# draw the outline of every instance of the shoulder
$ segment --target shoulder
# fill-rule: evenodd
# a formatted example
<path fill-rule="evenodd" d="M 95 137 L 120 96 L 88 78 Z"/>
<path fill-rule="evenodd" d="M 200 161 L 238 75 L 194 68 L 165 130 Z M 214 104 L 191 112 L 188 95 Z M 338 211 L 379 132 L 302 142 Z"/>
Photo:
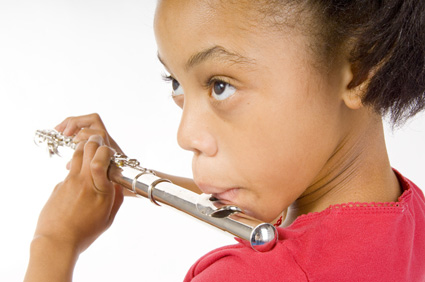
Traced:
<path fill-rule="evenodd" d="M 270 252 L 262 253 L 252 250 L 248 245 L 241 241 L 239 244 L 223 247 L 206 254 L 193 265 L 186 276 L 185 281 L 217 281 L 218 276 L 221 281 L 307 281 L 306 276 L 284 244 L 279 244 Z M 285 280 L 281 280 L 284 276 Z"/>
<path fill-rule="evenodd" d="M 185 281 L 310 281 L 344 281 L 348 280 L 365 281 L 407 281 L 417 281 L 417 277 L 425 277 L 423 258 L 425 254 L 425 241 L 422 237 L 425 232 L 425 201 L 422 191 L 408 179 L 398 174 L 399 180 L 404 191 L 396 203 L 349 203 L 330 207 L 322 212 L 301 216 L 288 228 L 279 228 L 279 241 L 272 251 L 264 253 L 255 252 L 242 240 L 238 244 L 217 249 L 207 254 L 196 262 L 188 272 Z M 421 258 L 421 260 L 412 260 L 412 258 Z"/>

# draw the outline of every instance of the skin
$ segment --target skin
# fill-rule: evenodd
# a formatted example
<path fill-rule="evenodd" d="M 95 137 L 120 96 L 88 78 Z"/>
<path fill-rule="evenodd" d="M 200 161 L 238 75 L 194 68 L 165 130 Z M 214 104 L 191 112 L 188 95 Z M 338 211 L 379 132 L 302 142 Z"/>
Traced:
<path fill-rule="evenodd" d="M 352 78 L 351 66 L 343 53 L 337 57 L 330 69 L 326 72 L 315 67 L 316 59 L 309 47 L 311 37 L 291 27 L 277 31 L 261 25 L 252 25 L 252 10 L 241 4 L 211 5 L 210 1 L 160 1 L 157 11 L 155 26 L 159 57 L 171 75 L 181 85 L 184 95 L 174 95 L 175 103 L 183 109 L 178 135 L 179 144 L 184 149 L 193 151 L 193 174 L 195 182 L 204 193 L 218 193 L 218 197 L 238 205 L 248 214 L 265 221 L 271 221 L 283 211 L 289 209 L 286 225 L 290 224 L 298 215 L 325 209 L 330 205 L 350 201 L 383 201 L 396 200 L 400 193 L 397 181 L 388 162 L 380 117 L 360 104 L 361 88 L 351 89 L 347 87 Z M 203 85 L 212 78 L 218 78 L 230 84 L 237 90 L 225 100 L 219 101 L 212 95 L 212 89 Z M 238 53 L 243 59 L 223 55 L 224 51 L 211 52 L 206 57 L 204 52 L 218 47 L 233 54 Z M 189 66 L 188 62 L 194 57 L 203 58 Z M 241 5 L 237 7 L 229 7 L 225 5 Z"/>
<path fill-rule="evenodd" d="M 401 192 L 398 182 L 389 163 L 385 146 L 381 117 L 361 104 L 361 98 L 365 84 L 353 89 L 347 88 L 353 76 L 345 53 L 338 54 L 326 70 L 317 67 L 318 59 L 309 47 L 312 39 L 305 32 L 292 28 L 271 29 L 260 21 L 261 17 L 249 3 L 235 7 L 229 2 L 214 5 L 213 1 L 188 0 L 184 1 L 164 0 L 159 1 L 155 19 L 155 32 L 158 45 L 158 56 L 170 74 L 175 89 L 173 98 L 182 111 L 181 123 L 178 132 L 178 142 L 182 148 L 193 152 L 193 171 L 194 181 L 166 175 L 175 183 L 198 192 L 212 193 L 223 201 L 238 205 L 247 213 L 261 220 L 271 222 L 282 213 L 286 213 L 284 225 L 290 225 L 299 215 L 325 210 L 329 205 L 350 202 L 387 202 L 396 201 Z M 69 177 L 57 186 L 41 214 L 31 249 L 31 256 L 25 281 L 70 281 L 77 258 L 111 223 L 122 201 L 122 190 L 107 179 L 109 160 L 114 151 L 123 152 L 110 136 L 98 115 L 92 115 L 66 118 L 56 129 L 69 136 L 76 135 L 75 140 L 81 143 L 71 161 Z M 218 95 L 220 83 L 225 92 Z"/>
<path fill-rule="evenodd" d="M 80 253 L 84 251 L 99 236 L 111 225 L 116 214 L 123 201 L 123 195 L 121 187 L 110 182 L 106 176 L 109 166 L 109 160 L 115 152 L 109 147 L 104 145 L 102 138 L 98 135 L 93 135 L 86 141 L 80 142 L 74 154 L 70 167 L 70 173 L 63 182 L 58 184 L 40 214 L 33 240 L 31 244 L 30 260 L 24 281 L 71 281 L 74 267 Z M 121 173 L 116 169 L 113 173 Z"/>

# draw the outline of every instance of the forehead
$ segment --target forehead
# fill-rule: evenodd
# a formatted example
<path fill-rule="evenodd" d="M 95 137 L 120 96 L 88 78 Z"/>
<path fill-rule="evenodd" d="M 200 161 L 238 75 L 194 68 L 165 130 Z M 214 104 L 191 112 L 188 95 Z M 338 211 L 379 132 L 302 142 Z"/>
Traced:
<path fill-rule="evenodd" d="M 264 16 L 257 10 L 258 2 L 254 1 L 224 1 L 190 0 L 160 0 L 158 4 L 155 17 L 155 32 L 157 40 L 159 55 L 166 64 L 172 56 L 173 59 L 186 57 L 186 59 L 196 52 L 216 46 L 220 46 L 243 55 L 249 49 L 261 49 L 266 42 L 272 42 L 274 37 L 278 36 L 282 37 L 285 33 L 273 31 L 263 24 Z"/>
<path fill-rule="evenodd" d="M 238 15 L 236 14 L 255 13 L 260 13 L 261 9 L 260 9 L 265 1 L 261 0 L 251 1 L 253 0 L 240 0 L 236 1 L 232 0 L 158 0 L 157 5 L 157 9 L 168 10 L 176 11 L 177 10 L 187 9 L 187 11 L 191 9 L 196 10 L 202 12 L 202 16 L 218 12 L 221 14 L 231 14 Z"/>
<path fill-rule="evenodd" d="M 210 32 L 218 31 L 223 33 L 235 31 L 242 32 L 245 30 L 251 30 L 259 24 L 260 17 L 258 15 L 261 13 L 256 9 L 252 9 L 253 5 L 251 1 L 246 2 L 244 1 L 235 1 L 187 0 L 159 0 L 155 17 L 155 29 L 157 32 L 159 27 L 167 26 L 167 28 L 174 27 L 173 32 L 178 29 L 181 30 L 186 30 L 190 29 L 193 33 L 198 28 L 208 26 L 208 29 L 204 29 L 203 32 Z M 198 35 L 192 33 L 186 35 Z"/>

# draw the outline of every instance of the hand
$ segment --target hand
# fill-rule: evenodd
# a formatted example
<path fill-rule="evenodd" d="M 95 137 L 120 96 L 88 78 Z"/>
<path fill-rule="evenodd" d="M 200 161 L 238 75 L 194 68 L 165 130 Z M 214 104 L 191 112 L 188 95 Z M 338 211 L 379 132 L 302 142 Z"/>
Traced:
<path fill-rule="evenodd" d="M 95 135 L 100 135 L 103 139 L 106 145 L 112 148 L 119 153 L 123 153 L 123 152 L 118 145 L 107 132 L 106 128 L 98 114 L 91 114 L 87 115 L 73 117 L 68 117 L 58 125 L 54 128 L 58 131 L 61 132 L 66 136 L 75 136 L 73 139 L 76 143 L 88 140 L 90 136 Z"/>
<path fill-rule="evenodd" d="M 111 182 L 107 176 L 111 158 L 115 152 L 104 144 L 103 139 L 97 135 L 92 135 L 87 142 L 83 141 L 78 144 L 71 163 L 69 174 L 63 182 L 57 185 L 48 201 L 41 212 L 37 226 L 34 239 L 44 238 L 62 247 L 67 246 L 75 249 L 78 254 L 82 252 L 100 235 L 111 225 L 119 208 L 123 201 L 123 192 L 120 186 Z M 118 169 L 112 173 L 121 173 Z M 72 127 L 70 132 L 76 128 Z"/>

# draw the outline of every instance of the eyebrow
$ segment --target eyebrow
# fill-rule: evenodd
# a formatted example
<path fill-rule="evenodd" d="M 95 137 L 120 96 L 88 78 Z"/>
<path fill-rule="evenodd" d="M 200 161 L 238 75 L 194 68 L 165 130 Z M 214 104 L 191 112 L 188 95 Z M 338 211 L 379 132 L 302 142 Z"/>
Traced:
<path fill-rule="evenodd" d="M 229 51 L 224 48 L 220 46 L 216 46 L 209 48 L 195 54 L 189 58 L 186 64 L 186 69 L 189 69 L 205 61 L 215 59 L 231 62 L 233 64 L 253 64 L 254 60 L 246 57 L 238 53 Z"/>
<path fill-rule="evenodd" d="M 190 57 L 187 61 L 185 65 L 185 69 L 187 70 L 196 66 L 208 60 L 219 60 L 233 64 L 250 65 L 255 63 L 255 59 L 248 58 L 238 53 L 227 50 L 221 46 L 213 46 L 213 47 L 206 49 L 195 54 Z M 164 62 L 158 54 L 158 58 L 161 63 L 165 66 L 167 65 Z"/>

